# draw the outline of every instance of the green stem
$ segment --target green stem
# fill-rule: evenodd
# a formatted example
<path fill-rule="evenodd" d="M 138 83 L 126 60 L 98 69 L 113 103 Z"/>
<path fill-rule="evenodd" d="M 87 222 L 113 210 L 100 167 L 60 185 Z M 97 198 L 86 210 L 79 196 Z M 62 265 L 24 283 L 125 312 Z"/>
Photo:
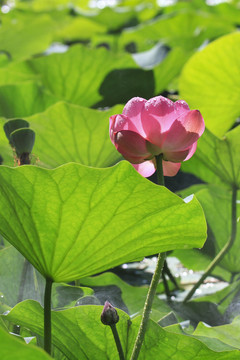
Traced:
<path fill-rule="evenodd" d="M 162 270 L 166 256 L 166 252 L 165 253 L 159 254 L 155 271 L 153 275 L 144 306 L 143 313 L 139 329 L 131 357 L 131 360 L 135 360 L 138 358 L 147 328 L 148 323 L 156 291 L 161 275 Z M 163 169 L 162 165 L 163 155 L 161 154 L 156 156 L 157 174 L 158 184 L 164 186 L 164 182 Z"/>
<path fill-rule="evenodd" d="M 46 278 L 45 292 L 44 297 L 44 349 L 47 353 L 51 355 L 51 297 L 52 283 L 52 279 L 48 278 Z"/>
<path fill-rule="evenodd" d="M 80 286 L 80 280 L 78 279 L 79 280 L 75 280 L 75 286 Z"/>
<path fill-rule="evenodd" d="M 164 266 L 163 264 L 162 275 L 162 279 L 164 287 L 164 290 L 167 297 L 169 299 L 171 296 L 167 280 L 165 276 L 164 270 Z M 165 259 L 164 264 L 166 261 Z"/>
<path fill-rule="evenodd" d="M 179 286 L 176 281 L 169 268 L 167 262 L 167 261 L 166 259 L 164 264 L 163 271 L 167 276 L 168 276 L 169 280 L 173 283 L 177 290 L 178 289 L 179 291 Z"/>
<path fill-rule="evenodd" d="M 163 167 L 162 163 L 163 159 L 163 154 L 159 154 L 161 155 L 156 156 L 156 164 L 157 170 L 156 168 L 157 175 L 158 185 L 160 185 L 164 186 L 165 184 L 163 172 Z"/>
<path fill-rule="evenodd" d="M 119 359 L 121 360 L 125 360 L 125 359 L 121 343 L 118 333 L 116 326 L 116 324 L 111 324 L 113 325 L 110 325 L 114 338 L 116 345 L 119 355 Z"/>
<path fill-rule="evenodd" d="M 148 321 L 150 316 L 152 306 L 158 283 L 159 283 L 160 278 L 162 269 L 165 259 L 165 253 L 163 253 L 158 255 L 158 259 L 156 268 L 154 273 L 152 279 L 146 299 L 139 331 L 136 339 L 131 357 L 131 360 L 135 360 L 138 358 L 147 328 Z"/>
<path fill-rule="evenodd" d="M 183 301 L 183 303 L 185 303 L 189 300 L 190 300 L 193 295 L 198 288 L 204 281 L 212 272 L 215 267 L 216 267 L 233 245 L 236 237 L 237 227 L 237 213 L 236 209 L 237 195 L 237 187 L 233 186 L 232 189 L 232 202 L 231 209 L 232 207 L 231 222 L 231 234 L 229 240 L 209 265 L 202 276 L 189 292 Z"/>

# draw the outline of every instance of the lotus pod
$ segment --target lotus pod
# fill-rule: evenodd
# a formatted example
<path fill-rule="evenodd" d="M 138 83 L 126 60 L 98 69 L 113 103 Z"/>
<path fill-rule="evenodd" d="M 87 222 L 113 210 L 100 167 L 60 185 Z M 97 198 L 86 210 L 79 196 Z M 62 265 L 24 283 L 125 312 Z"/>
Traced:
<path fill-rule="evenodd" d="M 11 144 L 12 146 L 10 138 L 12 132 L 18 129 L 23 128 L 27 128 L 29 127 L 29 123 L 26 120 L 22 119 L 13 119 L 6 122 L 3 127 L 5 132 L 6 136 Z"/>
<path fill-rule="evenodd" d="M 10 142 L 14 147 L 19 158 L 23 153 L 30 154 L 33 148 L 35 140 L 35 133 L 32 129 L 26 128 L 22 128 L 16 130 L 11 133 L 10 138 Z"/>

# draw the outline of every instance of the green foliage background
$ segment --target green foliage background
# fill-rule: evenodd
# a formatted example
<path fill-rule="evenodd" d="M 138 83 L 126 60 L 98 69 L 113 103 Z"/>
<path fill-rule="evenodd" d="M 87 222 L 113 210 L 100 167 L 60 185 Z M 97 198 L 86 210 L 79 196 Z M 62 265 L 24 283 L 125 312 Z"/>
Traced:
<path fill-rule="evenodd" d="M 0 153 L 4 163 L 0 168 L 0 222 L 1 244 L 0 257 L 1 301 L 0 336 L 1 340 L 0 355 L 2 359 L 38 359 L 51 358 L 41 350 L 43 331 L 43 304 L 44 277 L 55 280 L 53 291 L 53 355 L 55 359 L 117 359 L 117 354 L 110 330 L 102 325 L 99 318 L 104 300 L 97 297 L 97 289 L 112 287 L 119 294 L 119 307 L 120 321 L 117 325 L 126 358 L 130 358 L 147 290 L 145 286 L 131 286 L 114 274 L 105 271 L 126 262 L 140 260 L 145 256 L 172 250 L 184 265 L 196 270 L 203 270 L 228 240 L 231 232 L 231 193 L 233 186 L 239 187 L 240 162 L 239 153 L 240 35 L 238 30 L 240 15 L 239 1 L 235 0 L 211 6 L 201 0 L 177 1 L 165 7 L 161 1 L 122 0 L 115 3 L 83 0 L 17 0 L 1 2 L 0 54 Z M 191 109 L 200 109 L 207 128 L 192 159 L 182 165 L 182 170 L 195 176 L 205 183 L 180 191 L 182 198 L 195 193 L 193 200 L 186 204 L 177 195 L 144 179 L 125 161 L 115 166 L 121 159 L 108 137 L 108 117 L 121 112 L 124 104 L 133 96 L 152 97 L 161 94 L 175 100 L 180 98 L 187 101 Z M 239 319 L 236 307 L 239 291 L 239 256 L 240 240 L 238 231 L 234 245 L 214 271 L 214 275 L 233 282 L 219 293 L 191 302 L 188 307 L 179 309 L 155 297 L 151 321 L 139 359 L 239 359 Z M 22 118 L 28 121 L 36 136 L 31 165 L 13 169 L 14 157 L 3 129 L 4 122 L 14 118 Z M 180 323 L 186 319 L 196 326 L 196 307 L 198 327 L 185 329 Z M 204 313 L 213 327 L 205 327 L 199 314 Z M 203 251 L 199 252 L 206 238 L 205 214 L 208 225 L 208 242 Z M 21 326 L 20 336 L 9 335 L 16 324 Z M 22 274 L 26 279 L 22 296 L 19 302 Z"/>

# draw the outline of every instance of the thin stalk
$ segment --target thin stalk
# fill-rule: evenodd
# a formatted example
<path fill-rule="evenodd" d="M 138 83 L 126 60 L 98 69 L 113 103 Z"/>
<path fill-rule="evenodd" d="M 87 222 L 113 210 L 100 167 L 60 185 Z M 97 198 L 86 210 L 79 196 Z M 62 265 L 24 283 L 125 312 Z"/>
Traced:
<path fill-rule="evenodd" d="M 134 346 L 133 351 L 131 356 L 131 360 L 135 360 L 138 358 L 144 338 L 147 328 L 148 321 L 150 316 L 152 306 L 158 283 L 160 279 L 161 273 L 165 259 L 165 253 L 163 253 L 158 255 L 157 265 L 154 273 L 152 279 L 146 299 L 144 308 L 141 322 L 137 337 Z"/>
<path fill-rule="evenodd" d="M 156 292 L 157 286 L 159 282 L 161 276 L 162 270 L 166 256 L 166 252 L 158 255 L 157 263 L 155 271 L 153 275 L 144 306 L 143 313 L 139 329 L 131 357 L 131 360 L 135 360 L 138 358 L 147 328 L 148 323 L 150 316 L 152 306 Z M 163 155 L 161 154 L 156 157 L 157 173 L 158 185 L 164 185 L 163 167 L 162 166 Z"/>
<path fill-rule="evenodd" d="M 116 326 L 116 324 L 111 324 L 113 325 L 110 325 L 114 338 L 116 345 L 118 351 L 119 357 L 120 360 L 125 360 L 125 359 L 121 343 L 118 333 Z"/>
<path fill-rule="evenodd" d="M 75 281 L 75 286 L 80 286 L 80 280 L 78 279 L 76 280 Z"/>
<path fill-rule="evenodd" d="M 44 349 L 47 353 L 51 355 L 51 299 L 52 283 L 52 279 L 48 278 L 46 278 L 45 290 L 44 299 Z"/>
<path fill-rule="evenodd" d="M 236 209 L 237 195 L 237 187 L 233 185 L 232 190 L 232 198 L 231 207 L 232 211 L 231 218 L 231 234 L 229 240 L 209 265 L 199 280 L 193 287 L 187 295 L 183 301 L 183 303 L 185 303 L 189 300 L 190 300 L 193 295 L 198 288 L 204 281 L 212 272 L 213 270 L 219 263 L 231 248 L 233 245 L 236 237 L 237 227 L 237 213 Z"/>
<path fill-rule="evenodd" d="M 167 261 L 166 259 L 164 265 L 163 269 L 163 273 L 165 273 L 169 278 L 169 279 L 174 285 L 178 290 L 179 288 L 179 287 L 176 281 L 169 268 L 167 262 Z"/>
<path fill-rule="evenodd" d="M 164 271 L 164 266 L 163 264 L 162 275 L 162 279 L 164 287 L 164 290 L 167 297 L 169 299 L 171 296 L 168 284 Z M 164 264 L 166 261 L 165 259 Z"/>
<path fill-rule="evenodd" d="M 157 156 L 156 157 L 157 176 L 157 180 L 159 186 L 160 185 L 164 186 L 165 184 L 163 172 L 163 167 L 162 163 L 163 159 L 163 155 L 161 154 Z"/>

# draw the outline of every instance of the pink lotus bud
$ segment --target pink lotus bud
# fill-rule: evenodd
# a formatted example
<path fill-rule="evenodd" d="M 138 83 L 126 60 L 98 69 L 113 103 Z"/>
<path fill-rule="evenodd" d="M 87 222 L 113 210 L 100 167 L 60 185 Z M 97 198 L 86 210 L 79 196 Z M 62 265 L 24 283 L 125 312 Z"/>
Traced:
<path fill-rule="evenodd" d="M 182 161 L 185 161 L 192 157 L 197 148 L 197 141 L 204 131 L 205 127 L 201 113 L 197 110 L 190 110 L 186 102 L 181 100 L 174 102 L 162 96 L 158 96 L 148 100 L 137 97 L 131 99 L 125 106 L 122 114 L 110 116 L 110 137 L 112 142 L 125 159 L 132 163 L 138 172 L 147 178 L 155 172 L 155 156 L 163 154 L 163 171 L 165 176 L 174 176 L 179 171 Z"/>
<path fill-rule="evenodd" d="M 110 326 L 116 324 L 119 320 L 119 316 L 116 309 L 107 301 L 106 300 L 101 316 L 101 321 L 104 325 L 108 325 Z"/>

